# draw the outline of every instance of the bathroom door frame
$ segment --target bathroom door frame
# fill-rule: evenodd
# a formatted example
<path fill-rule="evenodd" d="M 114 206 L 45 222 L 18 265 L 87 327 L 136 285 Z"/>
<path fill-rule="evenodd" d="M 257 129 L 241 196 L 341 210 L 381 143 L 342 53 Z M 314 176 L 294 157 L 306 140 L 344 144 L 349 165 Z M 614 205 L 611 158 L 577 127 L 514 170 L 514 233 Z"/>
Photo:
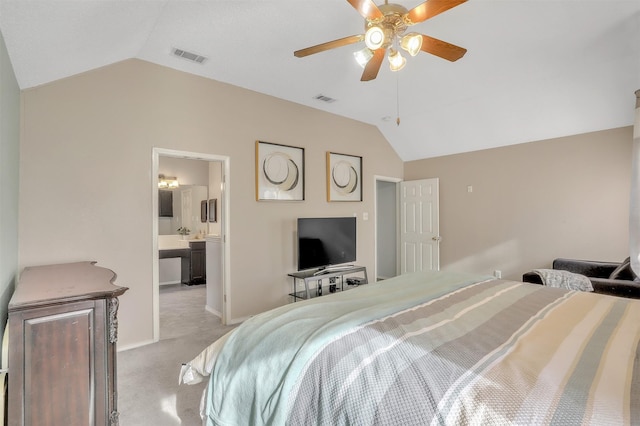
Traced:
<path fill-rule="evenodd" d="M 231 292 L 229 286 L 231 281 L 230 274 L 230 177 L 230 157 L 218 155 L 199 153 L 154 147 L 152 151 L 152 177 L 151 181 L 152 209 L 152 277 L 153 293 L 152 297 L 153 307 L 153 341 L 157 342 L 160 338 L 159 293 L 159 262 L 158 241 L 159 221 L 157 208 L 158 204 L 158 195 L 157 178 L 159 171 L 159 157 L 162 156 L 179 158 L 192 160 L 215 161 L 223 163 L 223 174 L 222 179 L 223 185 L 222 194 L 221 228 L 221 236 L 223 247 L 223 271 L 222 278 L 223 282 L 222 309 L 222 315 L 221 320 L 222 324 L 228 324 L 232 317 L 230 309 Z"/>

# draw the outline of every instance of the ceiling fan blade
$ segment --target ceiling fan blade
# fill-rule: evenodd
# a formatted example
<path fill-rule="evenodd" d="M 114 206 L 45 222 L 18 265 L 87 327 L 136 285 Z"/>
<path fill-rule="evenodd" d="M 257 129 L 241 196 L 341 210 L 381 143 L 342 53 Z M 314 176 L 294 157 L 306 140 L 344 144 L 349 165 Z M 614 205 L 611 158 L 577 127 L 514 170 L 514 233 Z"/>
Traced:
<path fill-rule="evenodd" d="M 422 22 L 463 3 L 468 0 L 426 0 L 426 1 L 412 9 L 406 14 L 406 18 L 407 24 L 412 25 Z"/>
<path fill-rule="evenodd" d="M 375 3 L 371 0 L 347 0 L 365 19 L 369 20 L 373 20 L 382 19 L 384 16 Z"/>
<path fill-rule="evenodd" d="M 452 62 L 456 61 L 464 56 L 467 51 L 467 49 L 460 47 L 438 39 L 424 35 L 422 35 L 423 40 L 421 48 L 422 51 L 432 54 Z"/>
<path fill-rule="evenodd" d="M 356 43 L 364 40 L 364 35 L 355 35 L 346 37 L 299 50 L 294 52 L 295 57 L 303 57 L 335 48 L 340 47 L 347 45 Z"/>
<path fill-rule="evenodd" d="M 361 81 L 368 81 L 372 80 L 376 78 L 384 58 L 386 51 L 383 47 L 379 49 L 375 50 L 373 56 L 367 63 L 362 74 Z"/>

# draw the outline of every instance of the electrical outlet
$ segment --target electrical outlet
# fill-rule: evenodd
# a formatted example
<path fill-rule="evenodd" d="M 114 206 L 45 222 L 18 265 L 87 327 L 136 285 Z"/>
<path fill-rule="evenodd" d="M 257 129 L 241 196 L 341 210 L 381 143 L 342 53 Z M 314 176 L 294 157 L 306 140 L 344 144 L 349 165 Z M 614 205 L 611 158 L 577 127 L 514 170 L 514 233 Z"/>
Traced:
<path fill-rule="evenodd" d="M 502 274 L 501 270 L 494 270 L 494 276 L 497 278 L 502 278 Z"/>

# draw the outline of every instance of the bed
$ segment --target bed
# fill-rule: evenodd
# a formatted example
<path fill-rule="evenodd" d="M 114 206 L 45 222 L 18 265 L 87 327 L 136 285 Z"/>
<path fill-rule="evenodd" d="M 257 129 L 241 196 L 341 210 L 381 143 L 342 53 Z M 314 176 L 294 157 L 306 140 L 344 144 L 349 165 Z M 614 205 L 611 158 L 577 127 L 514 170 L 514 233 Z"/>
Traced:
<path fill-rule="evenodd" d="M 181 378 L 190 384 L 210 376 L 203 400 L 203 418 L 206 425 L 347 425 L 563 424 L 620 425 L 640 424 L 640 301 L 453 272 L 428 272 L 405 275 L 347 291 L 284 306 L 253 317 L 216 342 L 182 368 Z"/>

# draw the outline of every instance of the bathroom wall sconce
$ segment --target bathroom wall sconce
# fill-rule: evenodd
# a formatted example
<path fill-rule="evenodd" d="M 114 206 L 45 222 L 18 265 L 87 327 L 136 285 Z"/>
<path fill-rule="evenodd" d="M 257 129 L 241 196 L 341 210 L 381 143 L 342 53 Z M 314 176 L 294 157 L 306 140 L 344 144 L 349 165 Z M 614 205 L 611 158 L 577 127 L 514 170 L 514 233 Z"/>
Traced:
<path fill-rule="evenodd" d="M 158 178 L 158 188 L 161 189 L 172 189 L 177 188 L 179 187 L 179 183 L 177 179 L 177 177 L 169 177 L 162 174 L 160 174 Z"/>

